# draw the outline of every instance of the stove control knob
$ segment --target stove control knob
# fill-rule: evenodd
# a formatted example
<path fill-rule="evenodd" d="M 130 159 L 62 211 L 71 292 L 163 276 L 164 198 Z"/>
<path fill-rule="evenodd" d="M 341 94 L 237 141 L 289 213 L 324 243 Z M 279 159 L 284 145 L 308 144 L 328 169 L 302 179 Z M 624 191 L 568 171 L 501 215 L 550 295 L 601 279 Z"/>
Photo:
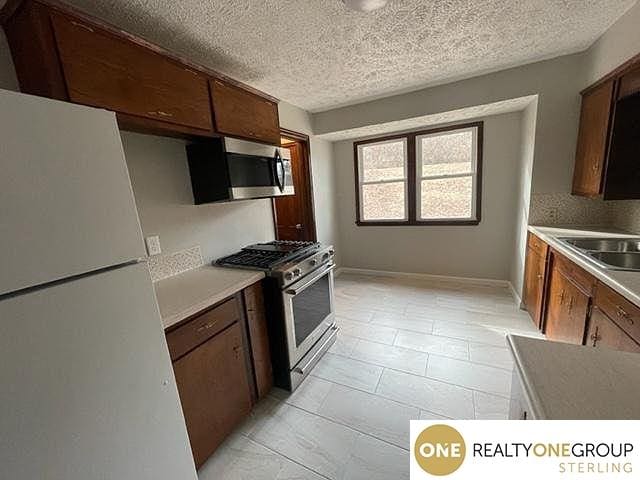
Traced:
<path fill-rule="evenodd" d="M 313 260 L 309 260 L 311 261 L 309 262 L 311 266 L 316 266 L 318 262 L 316 259 L 311 259 Z"/>
<path fill-rule="evenodd" d="M 284 276 L 285 279 L 288 280 L 294 279 L 293 278 L 293 274 L 290 272 L 286 272 Z"/>
<path fill-rule="evenodd" d="M 332 256 L 336 253 L 335 252 L 332 248 L 331 250 L 329 250 L 328 254 L 330 255 L 328 256 Z"/>
<path fill-rule="evenodd" d="M 297 268 L 293 270 L 293 273 L 296 277 L 301 275 L 302 273 L 301 269 L 299 268 Z"/>

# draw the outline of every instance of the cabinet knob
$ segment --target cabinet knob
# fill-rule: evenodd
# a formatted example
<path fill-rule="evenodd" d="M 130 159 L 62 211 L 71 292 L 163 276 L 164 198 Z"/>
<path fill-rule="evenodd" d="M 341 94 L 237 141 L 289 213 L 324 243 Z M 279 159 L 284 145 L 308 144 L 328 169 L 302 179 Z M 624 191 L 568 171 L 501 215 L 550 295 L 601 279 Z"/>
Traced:
<path fill-rule="evenodd" d="M 616 313 L 619 318 L 624 319 L 631 325 L 633 325 L 634 321 L 629 315 L 622 307 L 618 306 L 616 306 Z"/>

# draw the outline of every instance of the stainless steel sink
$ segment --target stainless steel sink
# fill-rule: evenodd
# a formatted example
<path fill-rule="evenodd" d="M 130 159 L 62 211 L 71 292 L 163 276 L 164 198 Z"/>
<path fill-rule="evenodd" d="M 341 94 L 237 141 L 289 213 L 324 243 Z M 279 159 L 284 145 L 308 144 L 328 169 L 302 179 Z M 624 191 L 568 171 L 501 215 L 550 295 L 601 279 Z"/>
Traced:
<path fill-rule="evenodd" d="M 601 267 L 610 270 L 621 270 L 640 271 L 640 237 L 616 238 L 577 238 L 562 238 L 561 240 L 577 252 L 591 259 Z"/>
<path fill-rule="evenodd" d="M 565 242 L 581 250 L 600 252 L 640 252 L 640 239 L 602 238 L 572 238 L 568 239 L 565 239 Z"/>
<path fill-rule="evenodd" d="M 632 271 L 640 270 L 640 252 L 588 252 L 588 255 L 607 267 L 614 267 L 614 269 L 627 270 L 634 270 Z"/>

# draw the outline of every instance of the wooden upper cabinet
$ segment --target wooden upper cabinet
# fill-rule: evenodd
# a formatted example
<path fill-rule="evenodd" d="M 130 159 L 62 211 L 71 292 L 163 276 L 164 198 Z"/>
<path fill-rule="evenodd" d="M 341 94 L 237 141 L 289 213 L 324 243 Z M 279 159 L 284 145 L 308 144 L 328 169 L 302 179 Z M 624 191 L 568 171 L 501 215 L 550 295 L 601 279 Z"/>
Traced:
<path fill-rule="evenodd" d="M 572 190 L 572 194 L 587 196 L 598 196 L 602 191 L 603 178 L 607 153 L 610 121 L 614 90 L 614 80 L 610 80 L 583 94 L 581 111 Z"/>
<path fill-rule="evenodd" d="M 589 346 L 600 348 L 607 348 L 624 351 L 640 353 L 640 346 L 615 323 L 595 305 L 591 314 L 589 330 L 586 343 Z"/>
<path fill-rule="evenodd" d="M 275 145 L 280 145 L 280 133 L 278 107 L 276 103 L 218 79 L 210 81 L 216 131 L 223 134 L 267 143 Z"/>
<path fill-rule="evenodd" d="M 640 65 L 634 69 L 623 75 L 620 79 L 620 84 L 617 97 L 620 98 L 635 94 L 640 92 Z"/>
<path fill-rule="evenodd" d="M 54 11 L 51 16 L 69 98 L 73 102 L 110 109 L 116 112 L 194 128 L 210 133 L 213 127 L 210 109 L 207 80 L 203 75 L 133 42 L 124 40 L 81 20 L 80 21 Z"/>
<path fill-rule="evenodd" d="M 542 323 L 543 306 L 548 246 L 534 235 L 529 233 L 527 245 L 525 265 L 525 272 L 523 290 L 523 302 L 533 321 L 537 328 L 542 329 Z"/>

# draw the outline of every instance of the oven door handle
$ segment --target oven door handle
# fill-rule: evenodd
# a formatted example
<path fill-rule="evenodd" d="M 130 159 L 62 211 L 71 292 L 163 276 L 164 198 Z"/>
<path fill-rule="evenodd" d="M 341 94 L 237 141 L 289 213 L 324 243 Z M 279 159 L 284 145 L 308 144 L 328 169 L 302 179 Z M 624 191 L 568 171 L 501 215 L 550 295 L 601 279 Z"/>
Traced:
<path fill-rule="evenodd" d="M 295 367 L 294 371 L 304 376 L 310 368 L 314 366 L 317 361 L 318 356 L 325 353 L 324 348 L 328 343 L 334 340 L 335 333 L 324 341 L 321 347 L 319 347 L 313 355 L 305 365 L 300 367 Z M 339 328 L 336 324 L 333 324 L 328 328 L 334 332 L 338 332 Z"/>
<path fill-rule="evenodd" d="M 317 274 L 313 276 L 313 277 L 303 284 L 297 287 L 285 290 L 285 293 L 291 295 L 296 296 L 314 283 L 320 278 L 329 272 L 335 269 L 335 264 L 332 263 L 327 267 L 323 269 Z"/>

